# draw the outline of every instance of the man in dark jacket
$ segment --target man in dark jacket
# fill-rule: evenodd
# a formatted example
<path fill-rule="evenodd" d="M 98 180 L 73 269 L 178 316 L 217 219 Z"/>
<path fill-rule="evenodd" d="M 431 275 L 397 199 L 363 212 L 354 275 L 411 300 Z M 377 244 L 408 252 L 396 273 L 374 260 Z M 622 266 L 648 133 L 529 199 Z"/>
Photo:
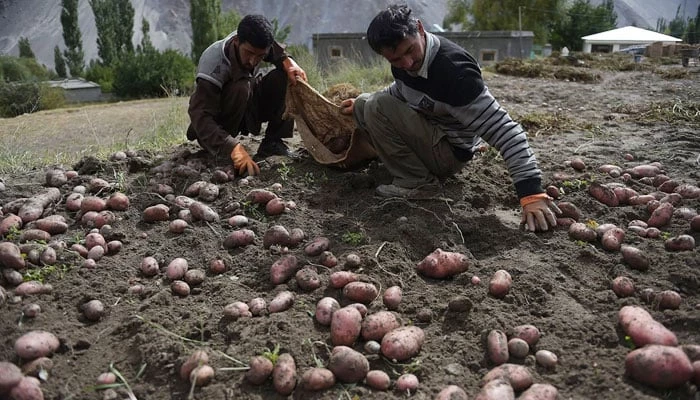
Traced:
<path fill-rule="evenodd" d="M 560 212 L 541 187 L 541 173 L 523 127 L 512 120 L 508 114 L 498 103 L 484 84 L 477 61 L 465 50 L 451 41 L 425 31 L 421 22 L 411 14 L 411 9 L 405 5 L 392 5 L 377 15 L 368 27 L 367 36 L 370 47 L 390 63 L 394 82 L 382 91 L 346 100 L 341 104 L 341 112 L 354 115 L 357 125 L 368 134 L 381 160 L 393 177 L 393 183 L 376 187 L 377 195 L 388 197 L 410 197 L 439 188 L 439 180 L 459 172 L 472 157 L 477 146 L 484 140 L 500 152 L 510 173 L 523 210 L 522 219 L 529 231 L 545 230 L 556 225 L 555 212 Z"/>
<path fill-rule="evenodd" d="M 212 44 L 201 55 L 197 70 L 195 90 L 190 99 L 188 110 L 191 122 L 187 131 L 187 139 L 196 141 L 212 155 L 218 158 L 231 159 L 238 174 L 256 175 L 260 172 L 259 167 L 236 137 L 240 133 L 258 135 L 263 121 L 268 123 L 264 137 L 255 156 L 257 161 L 272 155 L 290 155 L 289 150 L 282 139 L 292 137 L 294 125 L 294 119 L 281 119 L 284 112 L 287 82 L 295 83 L 297 78 L 306 80 L 306 74 L 286 53 L 283 46 L 274 41 L 271 23 L 262 15 L 248 15 L 243 18 L 234 32 L 227 37 Z M 256 74 L 261 61 L 272 63 L 276 68 L 264 75 Z"/>

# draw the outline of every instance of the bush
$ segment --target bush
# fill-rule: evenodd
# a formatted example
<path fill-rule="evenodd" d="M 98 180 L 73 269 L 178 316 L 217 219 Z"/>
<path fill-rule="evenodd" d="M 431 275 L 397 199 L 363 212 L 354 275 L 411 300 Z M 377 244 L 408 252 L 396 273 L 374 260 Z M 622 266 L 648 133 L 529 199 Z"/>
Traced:
<path fill-rule="evenodd" d="M 39 92 L 39 110 L 48 110 L 53 109 L 60 108 L 64 107 L 66 103 L 65 94 L 64 90 L 59 87 L 52 87 L 46 84 L 41 84 Z"/>
<path fill-rule="evenodd" d="M 118 62 L 114 70 L 114 78 L 113 91 L 115 95 L 125 98 L 136 98 L 163 97 L 175 93 L 185 94 L 190 92 L 193 86 L 195 66 L 191 60 L 174 50 L 167 50 L 162 53 L 155 50 L 147 50 L 126 56 Z"/>
<path fill-rule="evenodd" d="M 100 85 L 102 92 L 107 93 L 111 93 L 113 89 L 114 77 L 114 71 L 112 67 L 106 66 L 92 60 L 85 73 L 85 79 L 96 83 Z"/>
<path fill-rule="evenodd" d="M 10 83 L 0 83 L 0 117 L 13 117 L 27 113 L 31 113 L 37 111 L 62 107 L 65 103 L 63 89 L 51 87 L 49 85 L 36 82 L 12 82 Z"/>
<path fill-rule="evenodd" d="M 20 58 L 8 56 L 0 56 L 0 76 L 4 82 L 15 82 L 28 81 L 45 80 L 49 78 L 49 71 L 42 65 L 38 64 L 36 60 L 31 58 Z"/>

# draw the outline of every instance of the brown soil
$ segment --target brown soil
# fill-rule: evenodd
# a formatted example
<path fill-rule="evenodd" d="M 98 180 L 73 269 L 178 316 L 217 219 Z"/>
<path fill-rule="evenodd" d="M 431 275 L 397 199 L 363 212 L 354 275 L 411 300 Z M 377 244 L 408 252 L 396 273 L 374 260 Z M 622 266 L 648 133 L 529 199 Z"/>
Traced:
<path fill-rule="evenodd" d="M 313 320 L 315 303 L 324 296 L 343 297 L 325 284 L 330 273 L 344 268 L 345 255 L 356 253 L 363 262 L 355 271 L 382 290 L 397 284 L 403 289 L 403 299 L 397 311 L 404 324 L 413 324 L 425 330 L 426 340 L 418 356 L 401 365 L 370 355 L 371 367 L 388 372 L 394 381 L 402 371 L 412 371 L 420 378 L 420 388 L 410 397 L 429 400 L 448 384 L 460 385 L 473 398 L 480 389 L 482 376 L 493 366 L 485 357 L 484 337 L 493 329 L 507 331 L 520 324 L 534 324 L 543 336 L 527 358 L 510 360 L 528 367 L 537 382 L 556 385 L 562 399 L 695 399 L 697 388 L 690 384 L 668 390 L 656 390 L 624 376 L 624 359 L 631 349 L 617 323 L 617 312 L 623 305 L 640 304 L 677 335 L 681 344 L 700 344 L 700 258 L 697 251 L 668 252 L 662 239 L 643 238 L 626 229 L 625 242 L 644 250 L 652 265 L 645 273 L 623 264 L 620 252 L 605 251 L 599 243 L 583 244 L 570 239 L 565 228 L 533 235 L 520 229 L 518 202 L 501 158 L 492 151 L 481 153 L 463 172 L 445 182 L 444 192 L 429 201 L 375 198 L 374 187 L 391 179 L 377 161 L 352 172 L 322 167 L 307 156 L 298 161 L 274 157 L 261 164 L 263 173 L 242 187 L 239 180 L 219 184 L 221 193 L 210 205 L 221 215 L 221 223 L 194 222 L 183 234 L 168 233 L 168 222 L 143 223 L 142 210 L 157 203 L 171 204 L 171 219 L 176 218 L 176 207 L 152 189 L 152 182 L 170 184 L 178 196 L 194 181 L 209 180 L 217 167 L 189 143 L 166 155 L 144 153 L 118 162 L 87 159 L 72 167 L 81 175 L 60 188 L 64 194 L 97 176 L 118 184 L 132 199 L 128 211 L 119 212 L 107 239 L 123 241 L 123 250 L 100 259 L 95 269 L 80 268 L 81 261 L 69 251 L 58 251 L 63 271 L 42 274 L 53 289 L 50 294 L 13 298 L 0 305 L 0 359 L 22 364 L 14 352 L 14 341 L 25 332 L 40 329 L 55 333 L 61 342 L 46 380 L 41 386 L 47 399 L 128 399 L 125 387 L 94 391 L 97 377 L 112 365 L 125 377 L 137 399 L 188 399 L 191 386 L 179 378 L 179 366 L 195 349 L 204 348 L 217 375 L 210 385 L 193 390 L 194 399 L 252 399 L 285 398 L 275 393 L 271 380 L 258 387 L 244 381 L 244 371 L 229 370 L 276 346 L 293 356 L 300 372 L 328 359 L 330 331 Z M 531 127 L 531 142 L 544 173 L 544 183 L 567 188 L 560 200 L 579 206 L 583 222 L 613 223 L 625 229 L 631 220 L 648 220 L 649 212 L 642 206 L 607 207 L 590 196 L 584 187 L 589 181 L 623 182 L 597 171 L 601 164 L 615 164 L 624 168 L 659 161 L 668 177 L 697 186 L 700 169 L 700 115 L 679 114 L 698 105 L 700 82 L 696 73 L 686 80 L 666 80 L 652 72 L 601 72 L 602 81 L 594 84 L 488 75 L 488 84 L 501 103 L 517 118 L 532 120 L 533 115 L 561 116 Z M 304 264 L 315 266 L 325 283 L 320 288 L 306 293 L 293 282 L 277 286 L 270 283 L 269 268 L 280 252 L 262 248 L 262 238 L 268 227 L 277 224 L 305 231 L 308 240 L 321 236 L 330 238 L 330 250 L 341 261 L 336 268 L 320 266 L 318 257 L 306 256 L 302 246 L 288 249 Z M 207 270 L 206 279 L 185 297 L 174 296 L 163 273 L 151 279 L 140 274 L 139 265 L 144 256 L 155 256 L 163 269 L 175 257 L 185 257 L 191 269 Z M 464 253 L 472 260 L 468 271 L 448 280 L 425 279 L 414 271 L 417 263 L 437 248 Z M 297 294 L 293 307 L 285 312 L 235 320 L 223 318 L 224 305 L 261 296 L 269 302 L 282 289 Z M 301 399 L 376 399 L 406 397 L 397 391 L 377 392 L 360 383 L 312 393 L 297 389 L 291 397 Z M 270 188 L 275 182 L 283 185 L 276 194 L 297 206 L 279 216 L 266 216 L 263 210 L 245 202 L 251 188 Z M 5 188 L 0 194 L 0 204 L 42 191 L 44 171 L 18 176 L 3 176 Z M 236 213 L 246 214 L 257 237 L 253 246 L 225 250 L 221 242 L 233 229 L 226 220 Z M 683 298 L 680 308 L 666 311 L 644 302 L 638 294 L 642 289 L 677 290 Z M 489 296 L 487 288 L 491 275 L 501 268 L 513 275 L 513 288 L 503 300 Z M 634 279 L 638 295 L 619 299 L 611 289 L 611 281 L 619 275 Z M 99 322 L 87 322 L 79 307 L 91 298 L 103 301 L 107 313 Z M 690 234 L 700 243 L 700 232 L 690 232 L 688 221 L 678 213 L 663 231 L 672 236 Z M 541 348 L 557 353 L 559 364 L 549 370 L 535 364 L 533 353 Z M 91 229 L 76 222 L 55 238 L 70 243 L 83 237 Z M 465 296 L 473 305 L 467 312 L 447 311 L 448 302 L 458 296 Z M 210 260 L 222 257 L 229 270 L 218 276 L 207 271 Z M 157 173 L 152 168 L 170 160 L 193 168 Z M 24 304 L 38 303 L 43 311 L 34 319 L 21 317 Z M 626 184 L 644 194 L 656 189 L 635 179 Z M 580 173 L 567 165 L 573 157 L 580 157 L 588 167 Z M 700 199 L 684 199 L 678 206 L 700 211 Z M 422 323 L 416 316 L 421 310 L 430 309 L 432 320 Z M 368 306 L 370 313 L 385 309 L 380 297 Z M 132 294 L 129 289 L 137 283 L 146 287 L 141 295 Z M 76 219 L 59 203 L 52 211 Z M 479 286 L 471 283 L 473 275 L 481 279 Z M 2 280 L 10 295 L 14 288 Z M 568 176 L 555 182 L 555 174 Z"/>

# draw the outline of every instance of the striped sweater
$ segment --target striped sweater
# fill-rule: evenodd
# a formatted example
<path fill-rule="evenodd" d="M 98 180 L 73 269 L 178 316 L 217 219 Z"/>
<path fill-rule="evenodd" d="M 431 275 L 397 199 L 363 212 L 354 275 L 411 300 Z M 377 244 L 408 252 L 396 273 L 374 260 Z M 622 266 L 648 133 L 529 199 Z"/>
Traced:
<path fill-rule="evenodd" d="M 482 139 L 498 150 L 505 161 L 519 198 L 542 192 L 541 183 L 541 173 L 534 154 L 528 143 L 526 133 L 521 125 L 512 120 L 508 113 L 498 103 L 484 84 L 477 61 L 465 50 L 447 39 L 426 32 L 426 59 L 422 69 L 416 74 L 392 67 L 392 74 L 396 80 L 384 90 L 407 103 L 411 108 L 420 113 L 446 133 L 448 141 L 452 144 L 457 157 L 465 161 L 471 158 L 474 148 Z"/>

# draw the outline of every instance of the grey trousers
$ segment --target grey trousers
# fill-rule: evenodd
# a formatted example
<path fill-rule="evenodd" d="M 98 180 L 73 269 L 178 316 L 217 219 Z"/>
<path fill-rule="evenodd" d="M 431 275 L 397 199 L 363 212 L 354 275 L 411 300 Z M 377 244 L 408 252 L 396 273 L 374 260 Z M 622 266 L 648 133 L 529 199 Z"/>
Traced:
<path fill-rule="evenodd" d="M 455 156 L 444 132 L 402 101 L 392 95 L 380 92 L 359 95 L 354 104 L 354 116 L 359 128 L 367 133 L 381 160 L 394 178 L 392 184 L 405 188 L 414 188 L 424 185 L 437 183 L 439 179 L 453 175 L 464 167 L 465 163 L 458 160 Z"/>

